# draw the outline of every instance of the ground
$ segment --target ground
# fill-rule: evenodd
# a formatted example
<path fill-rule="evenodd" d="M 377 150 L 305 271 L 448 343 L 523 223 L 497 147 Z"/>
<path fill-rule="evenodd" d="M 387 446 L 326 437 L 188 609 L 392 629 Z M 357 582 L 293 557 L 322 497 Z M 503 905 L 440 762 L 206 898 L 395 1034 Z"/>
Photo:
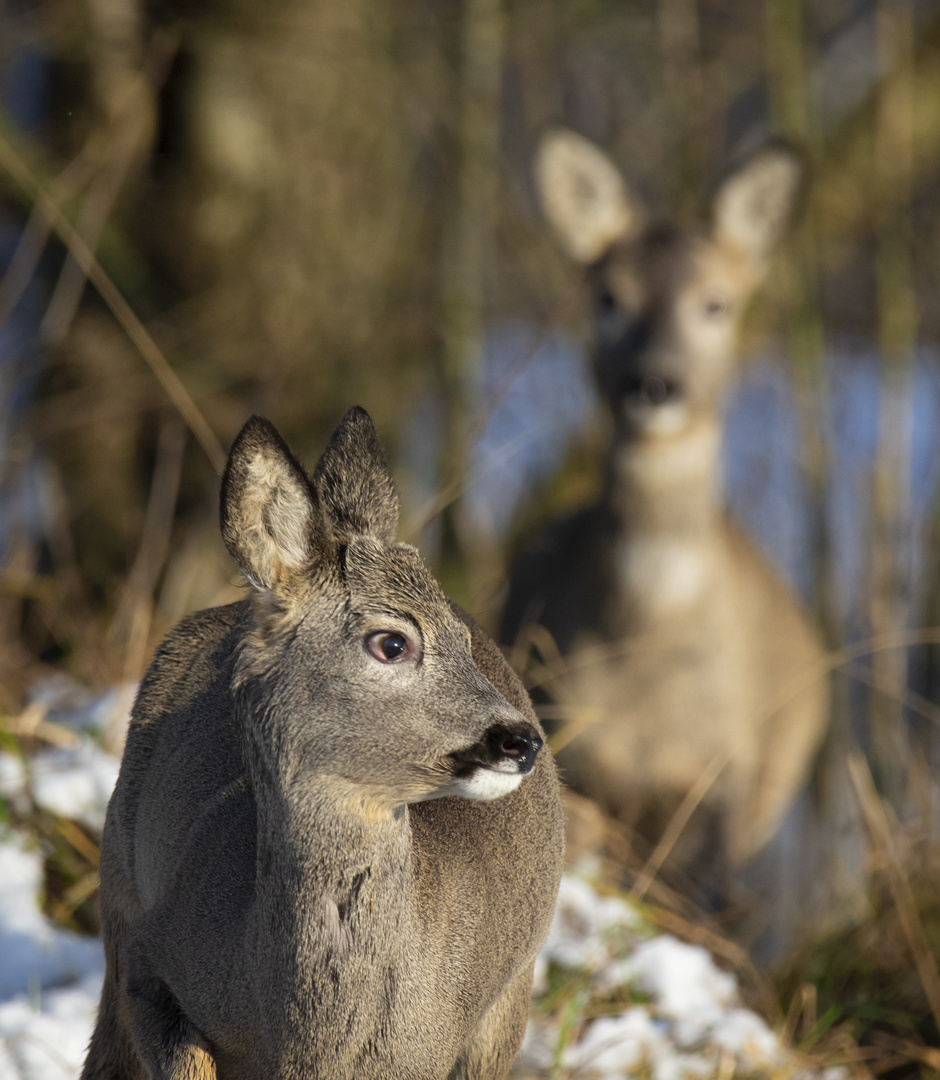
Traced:
<path fill-rule="evenodd" d="M 660 1079 L 818 1076 L 828 1080 L 843 1075 L 842 1070 L 813 1070 L 754 1012 L 742 1007 L 735 977 L 720 968 L 706 950 L 659 932 L 624 897 L 601 894 L 585 875 L 569 872 L 562 881 L 556 916 L 539 960 L 529 1031 L 516 1069 L 521 1078 L 612 1080 L 633 1076 Z M 7 824 L 0 824 L 0 1080 L 72 1080 L 78 1076 L 93 1022 L 104 966 L 100 940 L 60 929 L 43 912 L 44 858 L 33 836 L 15 824 L 37 808 L 96 834 L 103 824 L 106 803 L 117 774 L 118 760 L 101 748 L 105 730 L 114 730 L 115 712 L 124 709 L 129 695 L 121 690 L 97 699 L 60 686 L 34 714 L 59 744 L 25 758 L 17 752 L 0 751 L 0 803 L 9 810 Z"/>

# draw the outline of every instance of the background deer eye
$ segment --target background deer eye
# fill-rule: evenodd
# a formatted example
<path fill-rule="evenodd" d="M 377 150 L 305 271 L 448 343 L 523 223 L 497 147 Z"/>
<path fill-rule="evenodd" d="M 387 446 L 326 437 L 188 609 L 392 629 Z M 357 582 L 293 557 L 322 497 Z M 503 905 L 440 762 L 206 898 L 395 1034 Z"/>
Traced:
<path fill-rule="evenodd" d="M 617 306 L 617 299 L 609 289 L 602 287 L 598 294 L 598 305 L 601 310 L 606 311 L 613 311 Z"/>
<path fill-rule="evenodd" d="M 390 663 L 410 658 L 414 653 L 414 648 L 410 640 L 404 635 L 391 631 L 380 631 L 368 635 L 365 640 L 365 646 L 370 655 L 384 663 Z"/>

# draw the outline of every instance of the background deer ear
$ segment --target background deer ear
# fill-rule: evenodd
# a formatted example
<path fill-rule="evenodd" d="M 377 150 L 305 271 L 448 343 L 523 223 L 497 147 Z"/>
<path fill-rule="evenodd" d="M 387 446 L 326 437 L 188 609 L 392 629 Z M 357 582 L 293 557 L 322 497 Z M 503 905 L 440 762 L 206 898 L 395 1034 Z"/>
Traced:
<path fill-rule="evenodd" d="M 245 425 L 232 446 L 222 483 L 220 509 L 222 535 L 229 552 L 247 578 L 257 587 L 273 590 L 285 585 L 293 576 L 310 570 L 323 547 L 323 531 L 316 496 L 304 471 L 271 423 L 262 417 L 254 416 Z"/>
<path fill-rule="evenodd" d="M 335 430 L 316 468 L 313 479 L 324 514 L 336 540 L 344 544 L 354 535 L 370 535 L 385 543 L 393 543 L 398 528 L 399 502 L 384 453 L 369 415 L 362 408 L 353 407 L 346 415 Z"/>
<path fill-rule="evenodd" d="M 718 188 L 713 201 L 713 235 L 718 242 L 730 244 L 742 251 L 757 271 L 762 273 L 792 221 L 804 186 L 805 170 L 802 158 L 794 149 L 781 143 L 773 143 L 758 150 L 726 177 Z"/>
<path fill-rule="evenodd" d="M 534 164 L 536 186 L 544 213 L 568 255 L 580 264 L 593 263 L 635 223 L 639 216 L 618 170 L 605 154 L 590 141 L 567 129 L 559 129 L 546 134 L 541 141 Z"/>

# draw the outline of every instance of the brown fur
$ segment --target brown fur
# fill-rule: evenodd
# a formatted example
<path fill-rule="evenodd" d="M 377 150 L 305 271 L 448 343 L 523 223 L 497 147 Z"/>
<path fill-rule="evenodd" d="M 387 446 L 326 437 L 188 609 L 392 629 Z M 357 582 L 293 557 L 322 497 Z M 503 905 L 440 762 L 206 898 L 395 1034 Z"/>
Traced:
<path fill-rule="evenodd" d="M 370 420 L 353 409 L 338 429 L 311 481 L 266 421 L 251 420 L 233 447 L 223 487 L 222 526 L 227 545 L 253 585 L 251 600 L 188 617 L 160 646 L 138 695 L 119 779 L 109 809 L 102 850 L 101 900 L 107 971 L 98 1020 L 82 1076 L 87 1080 L 364 1080 L 505 1078 L 523 1036 L 534 958 L 548 928 L 561 869 L 562 823 L 554 764 L 544 749 L 528 775 L 513 755 L 538 751 L 538 725 L 522 686 L 479 626 L 445 599 L 413 549 L 393 543 L 398 504 Z M 392 663 L 371 655 L 366 643 L 381 630 L 406 637 L 415 651 Z M 463 798 L 478 775 L 502 783 L 515 768 L 511 793 Z"/>
<path fill-rule="evenodd" d="M 804 782 L 828 720 L 824 649 L 801 606 L 722 509 L 720 495 L 721 401 L 737 367 L 739 320 L 794 209 L 802 170 L 793 152 L 778 144 L 763 147 L 726 176 L 715 196 L 708 231 L 649 221 L 601 151 L 568 131 L 548 138 L 539 156 L 537 173 L 546 212 L 570 255 L 586 264 L 594 303 L 596 376 L 614 417 L 604 494 L 598 504 L 547 528 L 517 563 L 504 616 L 501 639 L 527 649 L 525 627 L 536 623 L 549 630 L 566 662 L 563 701 L 573 703 L 575 727 L 563 731 L 559 762 L 569 783 L 655 844 L 684 798 L 707 769 L 720 770 L 673 852 L 673 861 L 709 877 L 752 856 L 768 842 Z"/>

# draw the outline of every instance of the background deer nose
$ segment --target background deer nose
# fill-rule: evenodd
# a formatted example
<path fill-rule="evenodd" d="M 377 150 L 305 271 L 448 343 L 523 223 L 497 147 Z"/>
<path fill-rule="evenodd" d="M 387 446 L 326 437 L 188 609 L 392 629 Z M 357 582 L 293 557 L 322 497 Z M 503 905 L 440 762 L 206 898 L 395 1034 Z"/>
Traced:
<path fill-rule="evenodd" d="M 523 728 L 518 726 L 512 728 L 498 725 L 490 729 L 487 738 L 487 746 L 494 759 L 507 759 L 515 762 L 520 773 L 529 773 L 534 766 L 537 755 L 543 744 L 543 740 L 534 729 L 527 725 Z"/>
<path fill-rule="evenodd" d="M 624 396 L 638 399 L 649 405 L 662 405 L 681 397 L 681 386 L 678 380 L 665 375 L 649 374 L 638 374 L 632 373 L 623 380 L 622 391 Z"/>

